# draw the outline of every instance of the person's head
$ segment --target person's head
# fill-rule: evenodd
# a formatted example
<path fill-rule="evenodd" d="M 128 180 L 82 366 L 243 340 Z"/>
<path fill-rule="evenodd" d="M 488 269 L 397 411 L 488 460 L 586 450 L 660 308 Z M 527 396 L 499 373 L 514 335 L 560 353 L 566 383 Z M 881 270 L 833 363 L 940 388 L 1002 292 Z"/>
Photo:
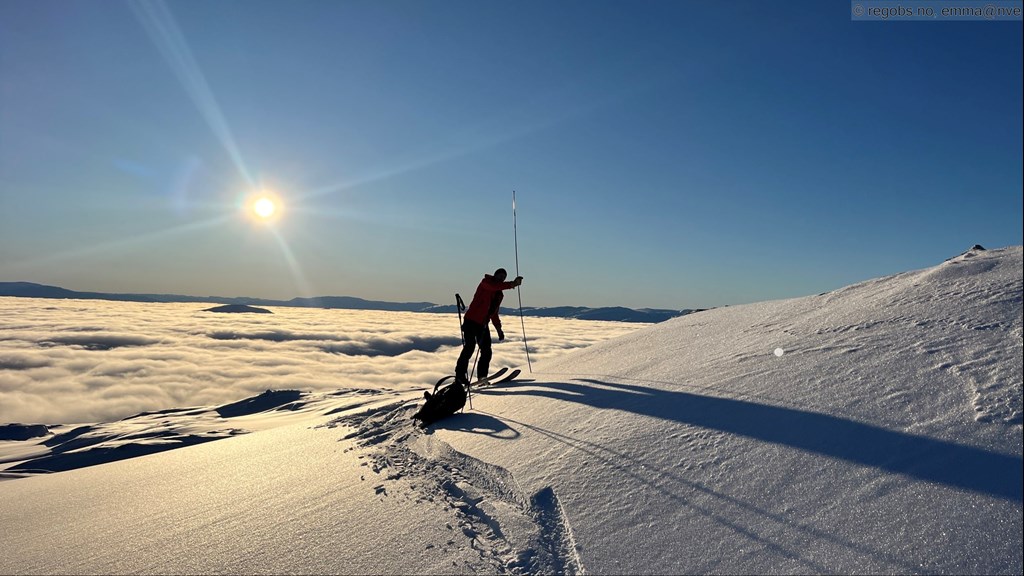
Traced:
<path fill-rule="evenodd" d="M 507 278 L 507 271 L 503 268 L 499 268 L 493 274 L 494 278 L 503 283 Z"/>

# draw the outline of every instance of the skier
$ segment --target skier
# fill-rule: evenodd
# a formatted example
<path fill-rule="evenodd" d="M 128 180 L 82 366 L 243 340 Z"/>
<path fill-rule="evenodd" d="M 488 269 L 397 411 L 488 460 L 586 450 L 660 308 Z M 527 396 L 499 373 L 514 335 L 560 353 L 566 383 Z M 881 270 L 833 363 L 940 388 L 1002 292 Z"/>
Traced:
<path fill-rule="evenodd" d="M 507 274 L 506 269 L 498 268 L 492 276 L 486 274 L 480 283 L 468 308 L 461 328 L 464 336 L 464 346 L 456 364 L 456 381 L 463 385 L 469 385 L 469 380 L 467 376 L 469 361 L 474 352 L 476 345 L 480 345 L 480 355 L 477 371 L 479 379 L 487 376 L 492 353 L 491 346 L 491 338 L 488 324 L 493 322 L 500 342 L 504 337 L 499 316 L 499 310 L 503 295 L 502 291 L 520 286 L 523 279 L 520 275 L 514 281 L 506 282 Z"/>

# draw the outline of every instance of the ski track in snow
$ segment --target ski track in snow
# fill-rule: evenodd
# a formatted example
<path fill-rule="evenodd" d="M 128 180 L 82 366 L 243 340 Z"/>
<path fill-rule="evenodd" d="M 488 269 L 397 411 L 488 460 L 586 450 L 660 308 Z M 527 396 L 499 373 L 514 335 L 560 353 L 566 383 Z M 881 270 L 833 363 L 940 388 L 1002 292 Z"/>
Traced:
<path fill-rule="evenodd" d="M 585 570 L 579 557 L 570 523 L 553 489 L 547 486 L 528 496 L 508 470 L 461 453 L 411 421 L 416 406 L 406 403 L 391 403 L 362 413 L 344 416 L 323 425 L 330 428 L 341 426 L 356 429 L 341 440 L 355 440 L 360 448 L 368 450 L 365 465 L 384 480 L 374 488 L 379 497 L 392 497 L 400 494 L 420 502 L 442 502 L 452 511 L 453 521 L 447 525 L 453 538 L 442 545 L 447 548 L 470 546 L 480 557 L 480 565 L 452 567 L 456 570 L 505 574 L 584 574 Z"/>

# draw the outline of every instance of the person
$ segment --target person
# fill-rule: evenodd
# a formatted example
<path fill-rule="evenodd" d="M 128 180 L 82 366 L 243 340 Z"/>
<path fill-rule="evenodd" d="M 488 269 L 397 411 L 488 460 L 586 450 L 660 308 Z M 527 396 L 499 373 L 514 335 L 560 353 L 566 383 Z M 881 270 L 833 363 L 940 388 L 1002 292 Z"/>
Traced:
<path fill-rule="evenodd" d="M 476 346 L 479 345 L 480 355 L 477 367 L 478 378 L 486 378 L 492 354 L 490 330 L 488 324 L 493 323 L 500 341 L 505 340 L 499 315 L 500 305 L 503 299 L 503 291 L 520 286 L 523 279 L 520 275 L 510 282 L 506 281 L 507 273 L 505 269 L 499 268 L 491 275 L 486 274 L 478 286 L 471 302 L 465 313 L 464 321 L 461 328 L 464 338 L 464 345 L 456 365 L 456 381 L 464 385 L 469 384 L 468 373 L 469 362 L 474 353 Z"/>

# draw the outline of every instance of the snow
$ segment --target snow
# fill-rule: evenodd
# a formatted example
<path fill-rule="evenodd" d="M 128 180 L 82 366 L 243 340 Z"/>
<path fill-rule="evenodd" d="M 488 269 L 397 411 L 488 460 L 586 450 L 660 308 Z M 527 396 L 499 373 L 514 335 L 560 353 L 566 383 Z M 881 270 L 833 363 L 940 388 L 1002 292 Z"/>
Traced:
<path fill-rule="evenodd" d="M 253 432 L 135 458 L 0 482 L 0 573 L 938 573 L 1021 574 L 1022 564 L 1022 253 L 1022 247 L 969 251 L 934 267 L 864 282 L 822 295 L 703 311 L 539 362 L 517 382 L 475 390 L 472 409 L 420 431 L 409 419 L 422 399 L 418 392 L 366 390 L 270 395 L 221 414 L 216 407 L 171 411 L 91 427 L 109 441 L 132 426 L 196 435 L 239 428 Z M 21 454 L 47 438 L 0 444 L 0 454 Z"/>

